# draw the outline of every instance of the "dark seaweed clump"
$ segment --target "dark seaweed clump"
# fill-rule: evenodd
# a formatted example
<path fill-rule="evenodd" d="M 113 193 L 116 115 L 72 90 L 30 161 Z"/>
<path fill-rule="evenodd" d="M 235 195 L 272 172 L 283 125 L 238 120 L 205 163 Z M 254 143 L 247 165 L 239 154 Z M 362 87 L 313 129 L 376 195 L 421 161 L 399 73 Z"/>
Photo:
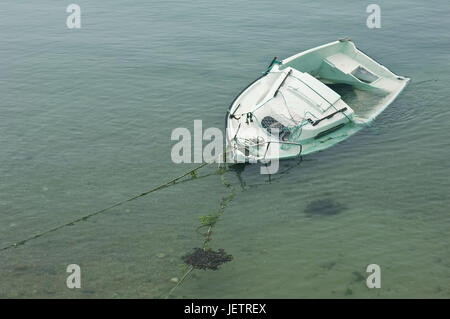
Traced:
<path fill-rule="evenodd" d="M 205 270 L 208 269 L 217 270 L 220 265 L 227 262 L 231 261 L 233 259 L 232 255 L 226 254 L 224 250 L 220 248 L 218 251 L 214 251 L 211 249 L 205 250 L 201 248 L 195 248 L 193 252 L 182 257 L 183 261 L 188 265 L 190 265 L 197 269 L 201 269 Z"/>
<path fill-rule="evenodd" d="M 332 199 L 321 199 L 319 200 L 315 200 L 308 204 L 305 210 L 306 215 L 310 217 L 317 216 L 328 216 L 335 215 L 341 213 L 344 209 L 345 211 L 346 207 L 340 203 Z"/>

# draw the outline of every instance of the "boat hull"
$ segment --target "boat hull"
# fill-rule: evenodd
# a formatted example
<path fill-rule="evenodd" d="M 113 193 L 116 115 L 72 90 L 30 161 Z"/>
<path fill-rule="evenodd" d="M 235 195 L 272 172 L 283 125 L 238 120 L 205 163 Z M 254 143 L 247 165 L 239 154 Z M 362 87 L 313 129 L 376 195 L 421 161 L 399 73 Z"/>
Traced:
<path fill-rule="evenodd" d="M 338 143 L 354 134 L 373 120 L 397 98 L 407 85 L 410 79 L 396 75 L 363 53 L 349 40 L 332 42 L 303 52 L 273 64 L 267 72 L 254 81 L 238 94 L 231 104 L 226 116 L 226 142 L 227 162 L 253 162 L 296 157 L 323 150 Z M 272 119 L 270 129 L 261 119 Z M 281 128 L 284 132 L 274 134 L 271 129 Z"/>

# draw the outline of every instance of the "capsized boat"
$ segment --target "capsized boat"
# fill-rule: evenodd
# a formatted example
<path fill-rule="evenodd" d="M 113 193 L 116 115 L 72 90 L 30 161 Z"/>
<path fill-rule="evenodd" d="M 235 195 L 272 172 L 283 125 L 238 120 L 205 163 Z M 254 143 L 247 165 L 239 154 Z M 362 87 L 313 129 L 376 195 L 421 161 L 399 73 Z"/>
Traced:
<path fill-rule="evenodd" d="M 360 51 L 349 38 L 340 40 L 305 51 L 280 61 L 274 58 L 266 72 L 247 87 L 232 102 L 226 116 L 226 154 L 228 162 L 253 162 L 296 157 L 325 149 L 349 137 L 380 114 L 403 90 L 410 79 L 395 74 Z"/>

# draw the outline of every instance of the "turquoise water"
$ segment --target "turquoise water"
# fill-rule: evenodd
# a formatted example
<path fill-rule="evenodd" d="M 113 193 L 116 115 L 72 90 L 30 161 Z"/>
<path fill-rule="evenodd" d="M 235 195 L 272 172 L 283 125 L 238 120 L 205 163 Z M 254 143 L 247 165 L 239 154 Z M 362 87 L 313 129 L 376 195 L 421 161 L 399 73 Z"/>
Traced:
<path fill-rule="evenodd" d="M 369 55 L 398 74 L 413 78 L 404 93 L 369 126 L 333 148 L 295 160 L 282 161 L 280 170 L 284 172 L 270 178 L 260 175 L 258 166 L 237 167 L 224 174 L 236 189 L 236 194 L 213 231 L 212 249 L 223 248 L 235 258 L 216 271 L 195 271 L 174 292 L 172 297 L 208 298 L 245 297 L 302 298 L 450 298 L 449 140 L 450 12 L 447 1 L 435 1 L 432 5 L 421 1 L 381 1 L 382 29 L 366 28 L 366 2 L 362 1 L 204 1 L 109 1 L 104 3 L 78 0 L 82 13 L 82 29 L 70 30 L 65 26 L 67 2 L 44 0 L 38 2 L 6 0 L 0 4 L 0 247 L 7 245 L 145 191 L 187 171 L 194 165 L 172 163 L 170 132 L 177 127 L 193 128 L 194 119 L 203 119 L 203 126 L 223 128 L 226 109 L 236 94 L 263 71 L 274 55 L 283 58 L 347 35 Z M 228 191 L 212 166 L 199 171 L 200 178 L 169 187 L 95 217 L 0 253 L 0 298 L 134 298 L 161 298 L 175 285 L 169 279 L 181 276 L 183 265 L 180 257 L 202 244 L 202 238 L 194 232 L 199 216 L 214 213 Z M 82 266 L 82 289 L 71 290 L 66 287 L 66 266 L 73 263 Z M 365 284 L 366 266 L 373 263 L 381 266 L 382 289 L 368 289 Z M 341 208 L 334 214 L 308 211 L 309 205 L 323 198 Z"/>

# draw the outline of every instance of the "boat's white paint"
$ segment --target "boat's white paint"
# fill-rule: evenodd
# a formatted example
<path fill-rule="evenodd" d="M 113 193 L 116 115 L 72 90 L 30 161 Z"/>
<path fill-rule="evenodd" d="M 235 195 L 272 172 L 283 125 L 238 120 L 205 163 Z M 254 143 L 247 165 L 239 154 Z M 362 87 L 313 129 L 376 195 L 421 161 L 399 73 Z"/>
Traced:
<path fill-rule="evenodd" d="M 233 162 L 242 161 L 270 160 L 276 158 L 288 158 L 315 152 L 331 146 L 353 134 L 364 124 L 368 123 L 378 116 L 403 90 L 409 82 L 408 78 L 398 76 L 357 49 L 350 40 L 332 42 L 300 53 L 283 60 L 281 64 L 275 64 L 267 75 L 260 78 L 243 91 L 231 105 L 227 119 L 227 158 Z M 383 92 L 384 96 L 378 99 L 374 105 L 360 112 L 358 110 L 362 105 L 354 105 L 356 111 L 342 99 L 340 95 L 323 83 L 341 83 L 350 84 L 358 90 Z M 267 116 L 273 117 L 285 126 L 294 127 L 300 123 L 304 124 L 299 135 L 291 134 L 289 140 L 283 141 L 268 132 L 260 123 Z M 345 124 L 345 126 L 320 138 L 313 139 L 327 130 Z M 323 119 L 317 123 L 305 123 L 307 118 L 315 120 Z M 246 113 L 253 113 L 253 123 L 246 118 Z M 377 79 L 369 83 L 366 76 L 373 77 Z M 362 74 L 355 71 L 358 67 L 362 68 Z M 281 84 L 280 92 L 274 96 Z M 249 149 L 250 153 L 246 153 L 245 148 Z M 331 118 L 325 118 L 333 114 Z"/>

